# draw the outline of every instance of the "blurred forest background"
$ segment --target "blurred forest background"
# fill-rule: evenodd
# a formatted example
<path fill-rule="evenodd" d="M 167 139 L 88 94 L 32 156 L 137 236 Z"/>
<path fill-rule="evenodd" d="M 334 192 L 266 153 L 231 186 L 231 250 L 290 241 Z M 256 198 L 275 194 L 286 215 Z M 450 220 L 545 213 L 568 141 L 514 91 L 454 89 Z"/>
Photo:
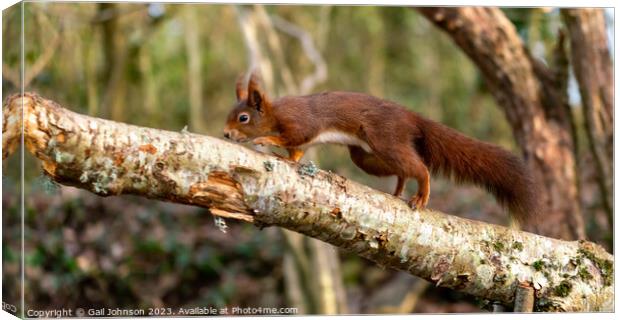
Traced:
<path fill-rule="evenodd" d="M 441 122 L 468 135 L 505 147 L 520 154 L 509 124 L 476 67 L 451 39 L 412 8 L 368 6 L 257 6 L 112 3 L 49 3 L 24 3 L 25 88 L 81 113 L 137 125 L 179 131 L 186 127 L 193 132 L 221 137 L 226 115 L 235 101 L 234 84 L 239 74 L 258 67 L 271 97 L 331 90 L 359 91 L 396 101 L 425 116 Z M 117 307 L 121 308 L 231 306 L 297 307 L 300 313 L 362 313 L 479 312 L 484 302 L 446 289 L 436 288 L 405 273 L 380 269 L 369 261 L 314 240 L 274 228 L 263 229 L 231 220 L 227 234 L 218 230 L 207 210 L 126 196 L 103 198 L 75 188 L 58 186 L 42 176 L 38 163 L 26 153 L 25 165 L 25 296 L 27 309 Z M 20 278 L 21 233 L 19 156 L 14 155 L 3 164 L 3 300 L 18 307 L 21 293 Z M 486 192 L 434 177 L 429 208 L 507 226 L 508 216 Z M 563 21 L 558 9 L 503 9 L 533 56 L 545 62 L 551 60 Z M 610 248 L 613 230 L 596 181 L 590 149 L 582 146 L 578 154 L 581 207 L 588 239 Z M 3 99 L 20 89 L 20 6 L 3 11 Z M 321 168 L 390 193 L 396 179 L 369 177 L 353 165 L 344 146 L 319 146 L 302 160 L 317 162 Z M 583 122 L 579 90 L 572 74 L 567 88 L 569 102 L 577 123 Z M 606 11 L 607 30 L 613 30 L 613 11 Z M 577 140 L 586 147 L 586 133 L 578 129 Z M 407 189 L 410 194 L 417 186 L 411 181 Z"/>

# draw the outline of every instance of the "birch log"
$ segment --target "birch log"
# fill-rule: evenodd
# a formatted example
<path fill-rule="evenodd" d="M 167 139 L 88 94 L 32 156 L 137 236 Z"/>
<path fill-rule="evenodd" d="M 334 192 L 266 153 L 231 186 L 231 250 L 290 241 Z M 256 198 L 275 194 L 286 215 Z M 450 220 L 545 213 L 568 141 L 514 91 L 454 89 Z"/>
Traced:
<path fill-rule="evenodd" d="M 296 164 L 215 138 L 184 132 L 173 132 L 134 126 L 77 114 L 35 94 L 29 93 L 22 97 L 15 95 L 5 100 L 3 128 L 3 160 L 19 145 L 22 109 L 24 113 L 24 139 L 27 149 L 42 161 L 43 171 L 57 182 L 82 188 L 103 196 L 133 194 L 161 200 L 209 208 L 214 215 L 244 220 L 260 226 L 279 226 L 313 237 L 358 254 L 383 266 L 402 270 L 441 286 L 455 289 L 478 297 L 512 305 L 518 284 L 529 283 L 535 290 L 535 311 L 613 311 L 613 256 L 596 244 L 584 241 L 568 242 L 427 210 L 413 211 L 400 199 L 348 180 L 336 174 L 319 170 L 311 164 Z"/>

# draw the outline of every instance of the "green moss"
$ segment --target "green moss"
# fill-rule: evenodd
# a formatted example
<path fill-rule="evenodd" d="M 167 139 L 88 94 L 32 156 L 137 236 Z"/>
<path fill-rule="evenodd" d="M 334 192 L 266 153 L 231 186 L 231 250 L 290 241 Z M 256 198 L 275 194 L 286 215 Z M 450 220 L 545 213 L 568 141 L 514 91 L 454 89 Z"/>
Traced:
<path fill-rule="evenodd" d="M 541 260 L 538 260 L 533 263 L 532 262 L 532 267 L 537 271 L 542 271 L 545 266 L 545 262 Z"/>
<path fill-rule="evenodd" d="M 562 280 L 559 285 L 553 288 L 554 292 L 555 295 L 561 297 L 567 297 L 569 294 L 572 288 L 572 284 L 568 281 L 566 280 Z"/>
<path fill-rule="evenodd" d="M 502 252 L 504 249 L 504 244 L 502 242 L 498 241 L 497 241 L 493 243 L 493 248 L 498 252 Z"/>
<path fill-rule="evenodd" d="M 595 262 L 598 260 L 600 260 L 594 255 L 595 254 L 591 252 L 582 248 L 580 248 L 579 250 L 578 248 L 578 253 L 594 262 Z"/>
<path fill-rule="evenodd" d="M 599 267 L 601 268 L 601 272 L 604 279 L 604 284 L 607 285 L 611 285 L 613 280 L 613 264 L 611 261 L 607 260 L 602 260 L 601 264 Z"/>
<path fill-rule="evenodd" d="M 601 271 L 601 275 L 603 279 L 604 285 L 608 286 L 612 284 L 613 280 L 613 262 L 609 260 L 599 258 L 592 252 L 583 248 L 579 248 L 578 252 L 581 256 L 586 258 L 593 262 L 596 267 Z"/>
<path fill-rule="evenodd" d="M 522 251 L 523 249 L 523 243 L 518 241 L 514 241 L 512 245 L 512 249 L 519 251 Z"/>
<path fill-rule="evenodd" d="M 578 274 L 581 279 L 585 281 L 592 279 L 593 277 L 588 271 L 586 267 L 582 267 L 578 270 Z"/>

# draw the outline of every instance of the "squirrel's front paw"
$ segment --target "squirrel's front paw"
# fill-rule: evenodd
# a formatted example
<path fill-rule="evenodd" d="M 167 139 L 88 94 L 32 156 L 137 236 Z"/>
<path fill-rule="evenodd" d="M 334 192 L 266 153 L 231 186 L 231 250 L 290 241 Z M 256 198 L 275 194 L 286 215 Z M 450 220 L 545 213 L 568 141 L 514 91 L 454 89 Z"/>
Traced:
<path fill-rule="evenodd" d="M 268 138 L 264 137 L 259 137 L 252 140 L 252 143 L 256 145 L 266 146 L 267 145 L 271 145 L 271 141 Z"/>

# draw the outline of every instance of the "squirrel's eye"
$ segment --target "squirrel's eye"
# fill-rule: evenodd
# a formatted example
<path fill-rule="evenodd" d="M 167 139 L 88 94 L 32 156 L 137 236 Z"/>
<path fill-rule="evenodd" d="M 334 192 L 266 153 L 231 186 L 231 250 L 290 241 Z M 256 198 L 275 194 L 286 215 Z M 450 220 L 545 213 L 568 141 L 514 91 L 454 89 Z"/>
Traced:
<path fill-rule="evenodd" d="M 245 123 L 249 122 L 249 116 L 246 114 L 241 114 L 238 119 L 240 123 Z"/>

